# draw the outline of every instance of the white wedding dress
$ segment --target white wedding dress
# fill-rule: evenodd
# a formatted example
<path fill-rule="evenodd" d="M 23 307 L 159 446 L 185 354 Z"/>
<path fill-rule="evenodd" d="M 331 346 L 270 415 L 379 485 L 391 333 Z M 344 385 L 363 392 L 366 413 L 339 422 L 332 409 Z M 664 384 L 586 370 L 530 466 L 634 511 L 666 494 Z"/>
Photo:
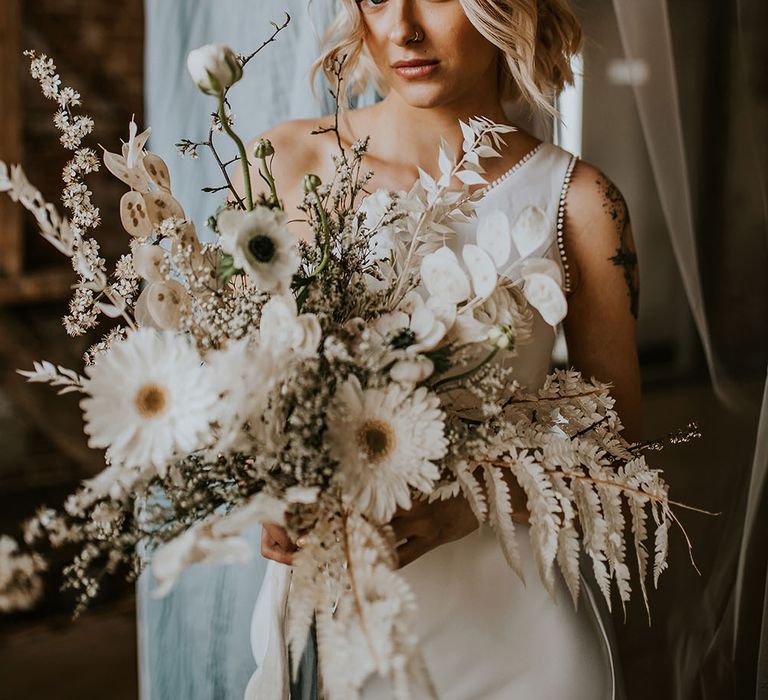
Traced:
<path fill-rule="evenodd" d="M 508 567 L 492 530 L 484 525 L 470 535 L 434 549 L 399 571 L 416 594 L 419 613 L 416 630 L 428 670 L 440 700 L 617 700 L 622 697 L 609 632 L 588 579 L 583 578 L 578 612 L 558 572 L 555 597 L 550 596 L 539 579 L 525 528 L 517 528 L 526 584 Z M 513 223 L 524 208 L 534 205 L 544 211 L 551 225 L 551 238 L 535 255 L 556 261 L 566 278 L 558 242 L 558 219 L 562 220 L 564 199 L 575 160 L 569 153 L 551 144 L 542 144 L 501 177 L 488 185 L 478 213 L 502 208 Z M 258 667 L 246 693 L 246 700 L 283 700 L 289 698 L 287 658 L 281 634 L 282 617 L 288 602 L 290 568 L 271 562 L 252 620 L 252 643 Z M 519 347 L 511 362 L 517 380 L 531 390 L 540 386 L 549 371 L 555 333 L 536 311 L 533 340 Z M 362 700 L 390 700 L 393 696 L 387 680 L 372 675 L 362 689 Z"/>

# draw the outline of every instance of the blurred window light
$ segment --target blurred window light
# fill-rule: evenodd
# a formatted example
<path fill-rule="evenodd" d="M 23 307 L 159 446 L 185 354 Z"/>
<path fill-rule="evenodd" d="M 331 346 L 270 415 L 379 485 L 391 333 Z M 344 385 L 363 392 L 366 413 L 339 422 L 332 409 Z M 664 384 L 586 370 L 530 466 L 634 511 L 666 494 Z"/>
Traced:
<path fill-rule="evenodd" d="M 609 61 L 607 68 L 607 76 L 610 83 L 615 85 L 624 86 L 634 86 L 646 84 L 650 76 L 650 69 L 647 63 L 641 59 L 633 59 L 620 58 Z"/>
<path fill-rule="evenodd" d="M 554 143 L 577 156 L 582 156 L 582 132 L 583 118 L 584 84 L 583 55 L 579 54 L 572 58 L 572 68 L 574 75 L 574 84 L 567 86 L 559 95 L 556 106 L 561 118 L 555 119 L 554 130 Z"/>

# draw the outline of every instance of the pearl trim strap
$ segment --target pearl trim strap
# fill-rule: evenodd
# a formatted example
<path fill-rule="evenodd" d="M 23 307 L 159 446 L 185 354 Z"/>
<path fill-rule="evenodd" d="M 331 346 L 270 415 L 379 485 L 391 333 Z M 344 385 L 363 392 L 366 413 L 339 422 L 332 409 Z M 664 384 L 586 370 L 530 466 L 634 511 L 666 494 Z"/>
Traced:
<path fill-rule="evenodd" d="M 537 153 L 541 150 L 544 145 L 543 141 L 535 147 L 521 158 L 515 165 L 493 181 L 482 188 L 481 188 L 480 192 L 484 195 L 496 187 L 515 173 L 533 157 Z"/>
<path fill-rule="evenodd" d="M 568 262 L 565 252 L 563 236 L 564 232 L 565 204 L 574 168 L 578 160 L 578 156 L 572 156 L 567 168 L 559 200 L 557 218 L 557 232 L 556 237 L 558 250 L 563 267 L 564 275 L 564 291 L 567 293 L 571 291 L 571 281 Z"/>

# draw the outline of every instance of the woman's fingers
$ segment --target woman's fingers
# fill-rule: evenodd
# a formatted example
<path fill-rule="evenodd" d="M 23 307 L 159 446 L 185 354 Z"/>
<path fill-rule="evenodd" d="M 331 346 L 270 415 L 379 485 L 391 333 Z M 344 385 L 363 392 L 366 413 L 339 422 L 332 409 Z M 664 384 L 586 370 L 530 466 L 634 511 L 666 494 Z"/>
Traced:
<path fill-rule="evenodd" d="M 262 527 L 268 532 L 272 539 L 286 551 L 291 551 L 295 550 L 295 545 L 290 538 L 286 530 L 281 526 L 274 523 L 264 523 Z"/>
<path fill-rule="evenodd" d="M 389 522 L 394 531 L 396 542 L 404 538 L 421 537 L 427 537 L 433 528 L 429 520 L 406 512 L 404 515 L 395 517 Z"/>
<path fill-rule="evenodd" d="M 292 552 L 295 548 L 285 533 L 284 529 L 279 526 L 264 524 L 262 528 L 261 545 L 261 554 L 266 558 L 283 564 L 292 565 Z"/>
<path fill-rule="evenodd" d="M 428 540 L 422 537 L 415 537 L 408 540 L 402 545 L 396 548 L 398 559 L 398 568 L 402 568 L 426 553 L 429 549 Z"/>

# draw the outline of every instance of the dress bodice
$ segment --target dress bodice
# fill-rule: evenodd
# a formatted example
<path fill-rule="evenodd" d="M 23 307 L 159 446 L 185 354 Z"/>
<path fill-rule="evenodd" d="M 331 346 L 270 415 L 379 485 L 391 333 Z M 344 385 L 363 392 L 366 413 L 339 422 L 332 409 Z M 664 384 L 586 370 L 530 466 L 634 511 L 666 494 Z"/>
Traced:
<path fill-rule="evenodd" d="M 562 238 L 565 199 L 572 171 L 577 159 L 570 153 L 550 143 L 541 143 L 508 171 L 482 188 L 483 196 L 476 206 L 478 219 L 495 210 L 503 210 L 512 226 L 529 208 L 536 207 L 546 217 L 548 236 L 533 249 L 520 250 L 514 245 L 506 269 L 512 268 L 524 258 L 545 258 L 556 263 L 560 276 L 560 286 L 564 293 L 569 289 L 567 264 L 564 258 Z M 512 366 L 513 376 L 525 389 L 533 390 L 541 386 L 548 372 L 557 328 L 548 324 L 537 310 L 533 307 L 534 321 L 531 339 L 518 345 L 515 353 L 500 353 L 497 360 Z M 459 235 L 451 246 L 458 255 L 471 234 L 471 229 L 458 226 Z"/>

